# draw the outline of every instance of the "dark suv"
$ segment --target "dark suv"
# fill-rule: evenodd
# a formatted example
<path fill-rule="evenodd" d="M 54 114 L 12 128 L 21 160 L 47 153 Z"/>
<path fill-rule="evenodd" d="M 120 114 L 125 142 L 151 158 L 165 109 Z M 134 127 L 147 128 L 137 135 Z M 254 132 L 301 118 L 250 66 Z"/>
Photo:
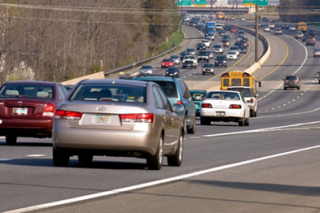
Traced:
<path fill-rule="evenodd" d="M 194 134 L 196 130 L 196 108 L 191 96 L 190 92 L 187 86 L 183 80 L 179 78 L 165 77 L 163 76 L 150 75 L 146 76 L 139 76 L 133 79 L 134 80 L 147 81 L 151 81 L 157 83 L 162 89 L 166 95 L 169 101 L 172 106 L 175 104 L 179 104 L 184 106 L 184 111 L 177 113 L 181 119 L 184 125 L 185 133 Z"/>
<path fill-rule="evenodd" d="M 210 59 L 209 56 L 209 52 L 205 51 L 199 51 L 197 57 L 198 62 L 202 61 L 206 61 L 208 63 Z"/>
<path fill-rule="evenodd" d="M 215 65 L 216 67 L 221 66 L 227 67 L 227 59 L 225 55 L 219 55 L 221 56 L 217 56 L 215 60 Z"/>
<path fill-rule="evenodd" d="M 300 82 L 298 77 L 294 75 L 289 75 L 288 77 L 287 75 L 285 79 L 283 79 L 284 83 L 284 90 L 286 90 L 288 88 L 297 88 L 297 90 L 300 90 Z"/>

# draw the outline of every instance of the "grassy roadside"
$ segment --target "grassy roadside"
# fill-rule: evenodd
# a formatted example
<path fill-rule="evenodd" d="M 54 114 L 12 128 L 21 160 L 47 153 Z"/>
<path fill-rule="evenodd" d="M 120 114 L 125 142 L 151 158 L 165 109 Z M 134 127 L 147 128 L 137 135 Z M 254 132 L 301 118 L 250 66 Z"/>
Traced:
<path fill-rule="evenodd" d="M 168 38 L 168 40 L 162 43 L 155 49 L 154 54 L 155 55 L 157 55 L 170 49 L 174 46 L 172 45 L 178 46 L 183 41 L 184 37 L 183 31 L 177 30 L 172 36 Z"/>

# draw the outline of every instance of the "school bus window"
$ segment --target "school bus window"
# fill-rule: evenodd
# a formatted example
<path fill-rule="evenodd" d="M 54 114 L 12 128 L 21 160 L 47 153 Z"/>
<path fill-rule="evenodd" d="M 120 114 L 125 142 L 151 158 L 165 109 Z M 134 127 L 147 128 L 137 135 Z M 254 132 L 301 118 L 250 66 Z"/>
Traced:
<path fill-rule="evenodd" d="M 229 86 L 229 79 L 223 79 L 223 85 L 225 86 Z"/>
<path fill-rule="evenodd" d="M 250 80 L 248 78 L 244 78 L 243 81 L 243 86 L 248 86 L 249 88 L 250 84 Z"/>
<path fill-rule="evenodd" d="M 232 86 L 241 86 L 241 79 L 232 79 Z"/>

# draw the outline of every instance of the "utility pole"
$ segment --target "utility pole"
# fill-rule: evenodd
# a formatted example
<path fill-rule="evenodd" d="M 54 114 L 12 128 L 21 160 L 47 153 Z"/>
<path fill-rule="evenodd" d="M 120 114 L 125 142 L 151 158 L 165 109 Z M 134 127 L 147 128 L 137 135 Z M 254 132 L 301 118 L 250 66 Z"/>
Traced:
<path fill-rule="evenodd" d="M 256 10 L 255 25 L 256 26 L 255 33 L 255 62 L 258 62 L 258 39 L 259 35 L 258 28 L 259 28 L 258 23 L 258 10 L 259 8 L 257 2 L 255 6 Z"/>
<path fill-rule="evenodd" d="M 212 22 L 213 18 L 213 10 L 212 12 L 213 6 L 213 0 L 211 0 L 211 17 L 210 19 Z"/>

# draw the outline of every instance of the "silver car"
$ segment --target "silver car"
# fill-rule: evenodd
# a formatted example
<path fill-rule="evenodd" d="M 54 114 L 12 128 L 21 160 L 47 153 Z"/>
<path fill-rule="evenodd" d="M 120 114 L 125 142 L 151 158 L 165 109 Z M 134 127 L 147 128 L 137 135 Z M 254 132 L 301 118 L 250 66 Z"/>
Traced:
<path fill-rule="evenodd" d="M 177 55 L 171 55 L 170 57 L 174 62 L 174 64 L 180 64 L 181 61 L 179 56 Z"/>
<path fill-rule="evenodd" d="M 110 156 L 116 156 L 145 158 L 149 169 L 160 170 L 163 162 L 163 156 L 167 156 L 169 166 L 180 166 L 182 162 L 184 129 L 180 118 L 176 113 L 184 110 L 183 105 L 175 104 L 173 110 L 165 94 L 158 84 L 153 82 L 107 79 L 93 79 L 79 82 L 73 91 L 61 105 L 56 109 L 54 117 L 53 134 L 53 162 L 55 166 L 68 166 L 70 156 L 78 156 L 79 163 L 88 165 L 93 162 L 93 155 Z"/>
<path fill-rule="evenodd" d="M 153 67 L 150 65 L 143 65 L 140 69 L 140 74 L 152 74 L 153 72 Z"/>
<path fill-rule="evenodd" d="M 194 48 L 187 48 L 186 52 L 187 51 L 188 51 L 190 55 L 196 55 L 196 52 Z"/>
<path fill-rule="evenodd" d="M 222 55 L 224 52 L 224 48 L 222 44 L 215 44 L 213 47 L 213 52 L 216 53 L 220 53 Z"/>

